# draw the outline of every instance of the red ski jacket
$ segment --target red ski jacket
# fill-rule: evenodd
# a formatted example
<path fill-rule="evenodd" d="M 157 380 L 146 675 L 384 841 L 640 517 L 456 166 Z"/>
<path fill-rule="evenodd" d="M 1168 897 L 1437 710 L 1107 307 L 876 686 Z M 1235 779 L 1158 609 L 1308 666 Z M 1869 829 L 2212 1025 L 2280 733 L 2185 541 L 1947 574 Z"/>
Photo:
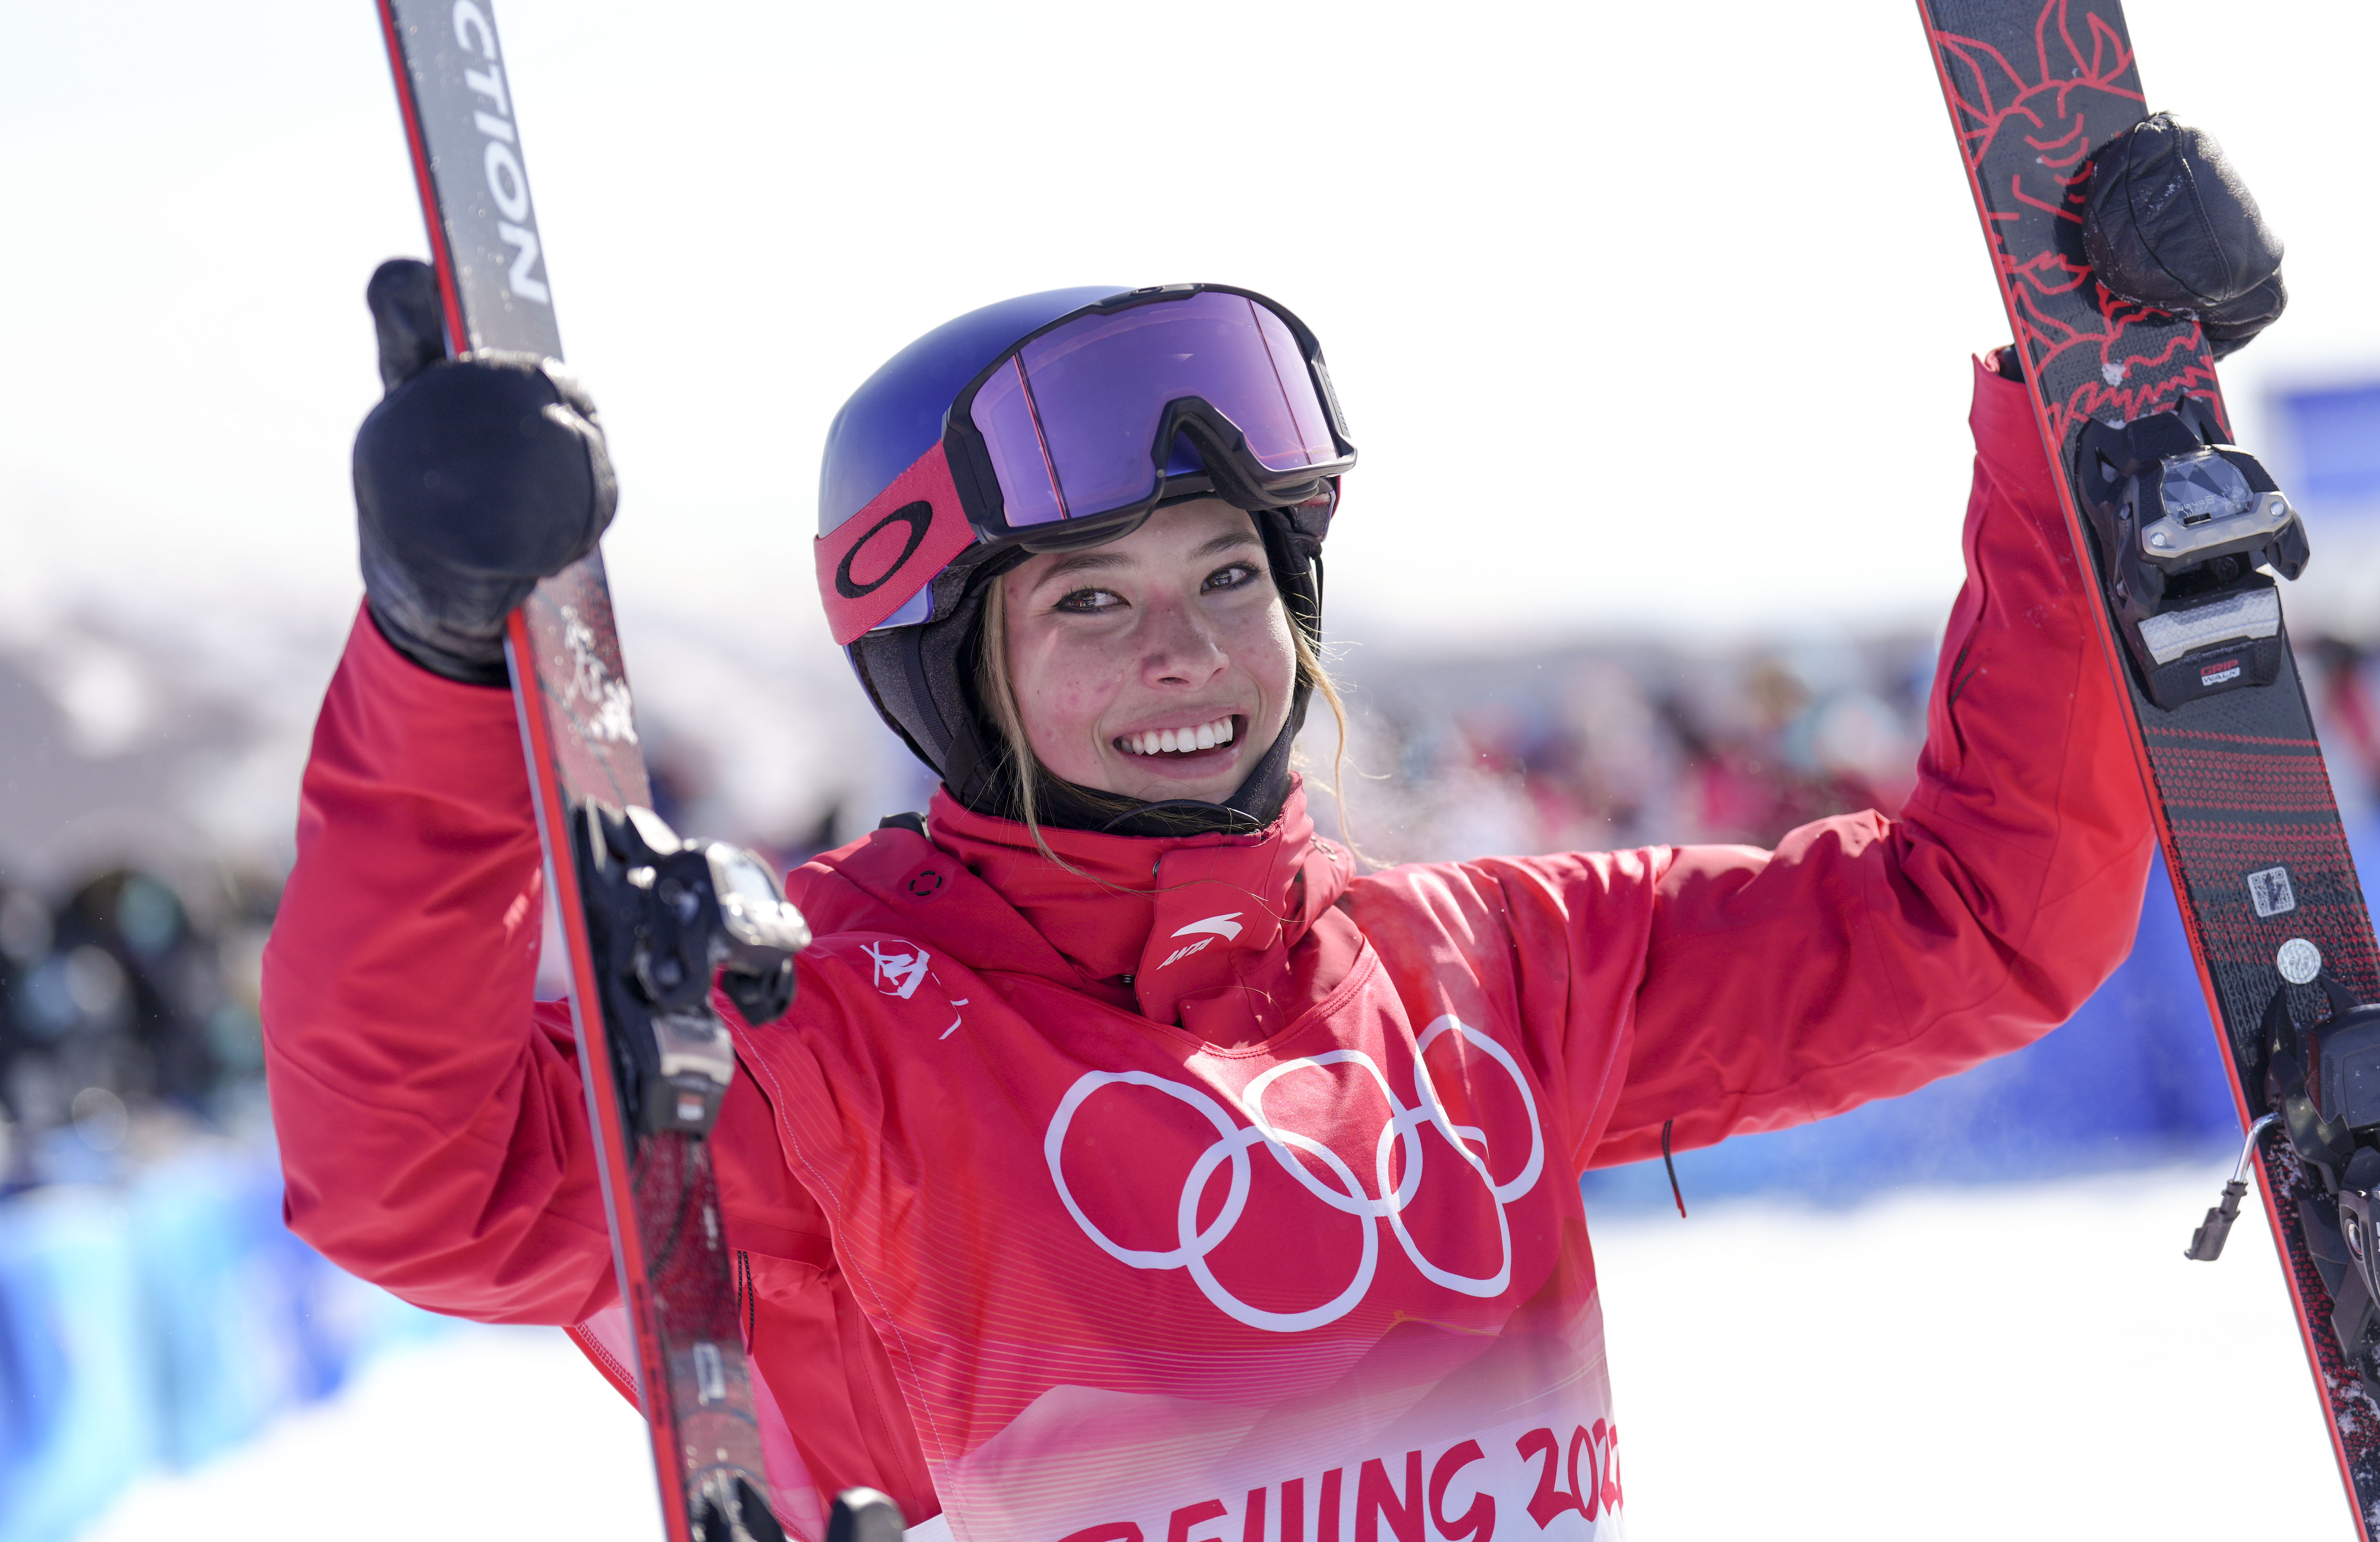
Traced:
<path fill-rule="evenodd" d="M 969 1542 L 1378 1542 L 1592 1534 L 1623 1500 L 1579 1172 L 1655 1154 L 1666 1124 L 1682 1147 L 1824 1117 L 2017 1049 L 2065 1019 L 2126 953 L 2153 841 L 2113 686 L 2022 389 L 1979 370 L 1967 567 L 1935 680 L 1917 788 L 1902 809 L 1813 822 L 1777 848 L 1663 848 L 1397 867 L 1366 875 L 1313 833 L 1300 797 L 1261 835 L 1152 840 L 1049 832 L 1073 872 L 1042 858 L 1020 827 L 934 801 L 926 834 L 885 830 L 798 869 L 788 888 L 817 932 L 786 1018 L 735 1030 L 741 1066 L 715 1139 L 778 1505 L 794 1529 L 819 1536 L 822 1495 L 865 1481 Z M 324 705 L 302 798 L 298 857 L 266 960 L 266 1047 L 292 1226 L 336 1261 L 426 1307 L 490 1320 L 577 1325 L 592 1354 L 616 1293 L 566 1008 L 532 1002 L 541 866 L 510 698 L 415 669 L 359 620 Z"/>

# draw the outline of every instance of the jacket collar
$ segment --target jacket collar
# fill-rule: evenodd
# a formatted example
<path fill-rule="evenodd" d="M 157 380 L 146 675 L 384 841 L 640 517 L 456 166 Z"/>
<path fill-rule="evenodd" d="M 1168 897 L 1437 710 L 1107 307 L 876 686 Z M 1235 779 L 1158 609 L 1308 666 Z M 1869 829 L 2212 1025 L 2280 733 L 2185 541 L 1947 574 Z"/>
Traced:
<path fill-rule="evenodd" d="M 1293 785 L 1279 820 L 1257 833 L 1140 837 L 1045 828 L 1041 833 L 1060 863 L 1042 853 L 1023 823 L 970 811 L 938 791 L 927 816 L 930 852 L 906 832 L 882 832 L 857 846 L 820 860 L 880 899 L 933 925 L 937 945 L 978 970 L 1036 974 L 1223 1047 L 1258 1042 L 1289 1025 L 1284 1014 L 1344 975 L 1361 944 L 1352 922 L 1332 908 L 1353 880 L 1352 862 L 1344 849 L 1315 836 L 1301 785 Z M 940 853 L 990 892 L 956 905 L 915 899 L 917 867 Z"/>

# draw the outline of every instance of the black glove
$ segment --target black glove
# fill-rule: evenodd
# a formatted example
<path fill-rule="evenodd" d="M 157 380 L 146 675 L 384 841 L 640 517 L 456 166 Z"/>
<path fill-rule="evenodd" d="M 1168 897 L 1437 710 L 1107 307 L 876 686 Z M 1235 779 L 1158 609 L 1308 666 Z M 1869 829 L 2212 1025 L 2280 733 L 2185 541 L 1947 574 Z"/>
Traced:
<path fill-rule="evenodd" d="M 2244 345 L 2279 316 L 2287 301 L 2281 275 L 2282 244 L 2265 224 L 2253 199 L 2213 138 L 2159 112 L 2099 150 L 2087 193 L 2083 233 L 2084 251 L 2102 287 L 2122 298 L 2199 320 L 2218 360 Z"/>
<path fill-rule="evenodd" d="M 369 609 L 381 632 L 396 650 L 434 673 L 464 683 L 506 685 L 503 644 L 505 618 L 540 580 L 592 551 L 617 506 L 616 483 L 594 404 L 561 363 L 527 355 L 485 353 L 447 359 L 434 271 L 420 261 L 394 259 L 375 271 L 366 293 L 378 332 L 384 396 L 358 431 L 353 463 L 361 565 Z"/>

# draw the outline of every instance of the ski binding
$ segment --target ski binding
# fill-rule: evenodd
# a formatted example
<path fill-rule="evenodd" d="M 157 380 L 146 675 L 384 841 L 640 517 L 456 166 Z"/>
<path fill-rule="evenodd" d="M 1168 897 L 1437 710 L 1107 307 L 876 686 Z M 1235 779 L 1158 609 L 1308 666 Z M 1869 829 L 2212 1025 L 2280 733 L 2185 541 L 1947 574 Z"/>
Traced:
<path fill-rule="evenodd" d="M 810 941 L 807 925 L 755 854 L 720 843 L 684 842 L 650 808 L 633 806 L 619 813 L 590 802 L 575 832 L 590 914 L 590 947 L 608 1003 L 631 1028 L 613 1037 L 616 1078 L 627 1120 L 640 1132 L 709 1133 L 735 1068 L 732 1040 L 708 995 L 714 976 L 748 1024 L 762 1025 L 783 1015 L 795 997 L 794 956 Z"/>
<path fill-rule="evenodd" d="M 2078 437 L 2076 482 L 2100 548 L 2101 569 L 2126 648 L 2146 696 L 2168 711 L 2212 692 L 2271 684 L 2279 674 L 2283 650 L 2277 588 L 2262 567 L 2295 580 L 2311 554 L 2300 514 L 2254 456 L 2228 445 L 2209 403 L 2185 395 L 2177 409 L 2119 424 L 2090 422 Z"/>

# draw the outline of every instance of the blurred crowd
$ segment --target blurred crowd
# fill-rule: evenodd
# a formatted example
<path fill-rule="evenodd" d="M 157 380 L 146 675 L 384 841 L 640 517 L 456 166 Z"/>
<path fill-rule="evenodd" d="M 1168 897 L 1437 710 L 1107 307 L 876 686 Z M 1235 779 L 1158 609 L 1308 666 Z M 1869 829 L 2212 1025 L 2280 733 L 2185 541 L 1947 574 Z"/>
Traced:
<path fill-rule="evenodd" d="M 2374 649 L 2338 637 L 2317 636 L 2311 645 L 2298 649 L 2301 666 L 2307 673 L 2307 691 L 2340 805 L 2350 813 L 2365 813 L 2380 806 L 2380 661 Z M 2367 887 L 2380 875 L 2365 874 Z"/>
<path fill-rule="evenodd" d="M 1827 814 L 1898 803 L 1912 784 L 1933 659 L 1924 637 L 1892 637 L 1866 640 L 1698 650 L 1641 643 L 1473 658 L 1378 659 L 1351 649 L 1337 663 L 1351 717 L 1347 757 L 1339 770 L 1346 804 L 1345 832 L 1374 859 L 1404 860 L 1704 842 L 1768 844 L 1794 826 Z M 1305 737 L 1310 783 L 1331 783 L 1331 725 L 1318 710 Z"/>
<path fill-rule="evenodd" d="M 276 893 L 271 882 L 210 874 L 194 880 L 117 866 L 54 893 L 0 882 L 0 1195 L 46 1183 L 109 1180 L 145 1155 L 162 1154 L 201 1130 L 238 1135 L 261 1121 L 258 969 Z"/>
<path fill-rule="evenodd" d="M 1897 807 L 1912 785 L 1935 658 L 1928 639 L 1909 636 L 1696 650 L 1635 642 L 1480 657 L 1343 655 L 1336 667 L 1350 706 L 1351 734 L 1342 778 L 1351 819 L 1333 813 L 1330 714 L 1318 705 L 1306 740 L 1318 822 L 1351 834 L 1370 857 L 1393 861 L 1707 841 L 1770 845 L 1794 826 L 1828 814 Z M 0 1195 L 49 1183 L 106 1181 L 204 1131 L 255 1135 L 264 1128 L 257 976 L 277 892 L 276 878 L 115 867 L 47 889 L 0 880 Z M 877 814 L 917 805 L 923 789 L 905 784 L 847 790 L 773 834 L 714 827 L 735 822 L 715 795 L 734 745 L 656 735 L 656 793 L 686 830 L 740 835 L 790 862 L 873 825 Z M 2345 638 L 2301 637 L 2298 651 L 2341 805 L 2354 820 L 2380 806 L 2380 661 Z"/>
<path fill-rule="evenodd" d="M 1698 651 L 1640 644 L 1460 660 L 1371 660 L 1352 650 L 1336 663 L 1351 713 L 1342 821 L 1318 797 L 1318 822 L 1339 827 L 1373 858 L 1390 861 L 1695 843 L 1768 844 L 1812 819 L 1870 808 L 1895 811 L 1913 786 L 1936 659 L 1930 639 L 1909 636 Z M 2352 820 L 2380 802 L 2380 665 L 2363 647 L 2336 637 L 2299 638 L 2297 652 L 2342 808 Z M 1309 782 L 1326 790 L 1332 780 L 1332 728 L 1318 704 L 1305 736 Z"/>

